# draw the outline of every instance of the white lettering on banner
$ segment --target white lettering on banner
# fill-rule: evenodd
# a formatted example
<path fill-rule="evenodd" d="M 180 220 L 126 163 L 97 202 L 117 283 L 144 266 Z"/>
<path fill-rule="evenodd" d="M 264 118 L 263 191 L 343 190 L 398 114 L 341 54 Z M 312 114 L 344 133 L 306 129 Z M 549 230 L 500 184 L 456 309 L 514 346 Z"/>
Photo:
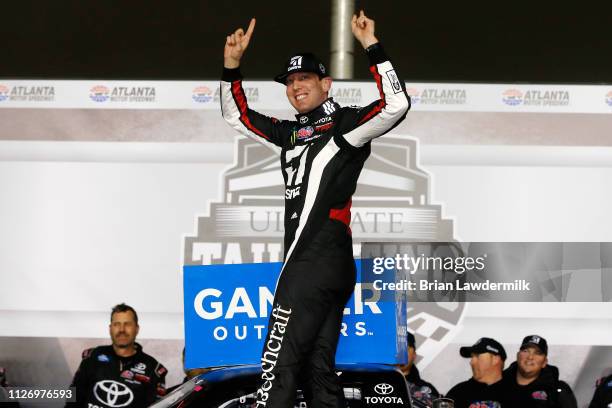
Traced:
<path fill-rule="evenodd" d="M 230 335 L 234 339 L 242 341 L 243 340 L 247 340 L 251 334 L 255 333 L 257 340 L 263 339 L 265 333 L 266 325 L 255 325 L 251 326 L 247 325 L 237 325 L 232 327 L 218 326 L 213 329 L 213 337 L 218 341 L 225 341 Z"/>
<path fill-rule="evenodd" d="M 238 264 L 242 263 L 242 259 L 240 245 L 239 243 L 228 243 L 226 247 L 226 252 L 224 262 L 226 264 Z"/>
<path fill-rule="evenodd" d="M 194 310 L 199 317 L 206 320 L 226 319 L 230 320 L 239 315 L 244 315 L 250 319 L 267 317 L 268 306 L 273 304 L 274 294 L 266 286 L 259 286 L 258 291 L 257 311 L 245 287 L 238 287 L 234 289 L 226 311 L 222 299 L 223 291 L 213 288 L 206 288 L 197 293 L 194 299 Z M 236 325 L 234 326 L 218 326 L 213 329 L 213 337 L 218 341 L 225 341 L 230 335 L 237 340 L 245 340 L 249 338 L 249 334 L 254 332 L 259 341 L 263 338 L 266 325 Z M 362 301 L 362 283 L 357 283 L 355 287 L 353 312 L 354 316 L 364 314 L 364 305 L 368 308 L 372 314 L 382 314 L 381 310 L 375 301 Z M 364 336 L 368 335 L 365 322 L 361 321 L 354 324 L 351 333 L 356 336 Z M 347 323 L 342 322 L 341 333 L 345 337 L 349 335 Z M 273 326 L 277 333 L 284 334 L 284 326 Z M 343 309 L 345 315 L 351 314 L 351 307 Z M 271 345 L 271 351 L 274 351 L 275 346 Z M 209 303 L 210 298 L 216 299 Z"/>
<path fill-rule="evenodd" d="M 267 317 L 267 307 L 273 303 L 273 294 L 265 285 L 258 288 L 258 303 L 259 309 L 257 314 L 248 293 L 244 287 L 239 287 L 235 288 L 229 303 L 227 310 L 224 315 L 224 309 L 223 302 L 219 300 L 210 302 L 209 306 L 209 310 L 205 310 L 204 303 L 208 298 L 220 299 L 223 295 L 223 291 L 213 288 L 206 288 L 197 293 L 194 299 L 194 309 L 197 315 L 206 320 L 214 320 L 222 317 L 225 319 L 232 319 L 238 314 L 245 314 L 250 318 L 263 318 Z M 362 283 L 355 284 L 354 299 L 354 315 L 360 315 L 364 314 L 364 306 L 368 307 L 372 314 L 383 314 L 377 303 L 377 299 L 362 300 Z M 344 315 L 351 315 L 351 309 L 346 307 L 343 312 Z M 379 292 L 373 291 L 373 297 Z"/>
<path fill-rule="evenodd" d="M 231 319 L 237 314 L 242 313 L 246 313 L 249 318 L 267 317 L 267 306 L 272 304 L 273 299 L 273 295 L 269 289 L 264 286 L 260 286 L 258 290 L 259 300 L 259 315 L 256 313 L 247 291 L 244 287 L 237 287 L 233 293 L 228 308 L 227 312 L 224 317 L 226 319 Z M 212 288 L 206 288 L 197 293 L 194 299 L 194 308 L 197 315 L 206 320 L 212 320 L 217 319 L 223 316 L 223 303 L 219 301 L 210 302 L 211 311 L 207 311 L 204 307 L 204 302 L 207 298 L 212 297 L 218 299 L 223 295 L 222 291 Z"/>
<path fill-rule="evenodd" d="M 192 261 L 200 261 L 204 265 L 210 265 L 214 259 L 218 259 L 221 258 L 222 252 L 222 243 L 209 243 L 195 242 L 192 247 Z"/>
<path fill-rule="evenodd" d="M 251 246 L 252 251 L 253 255 L 253 262 L 256 263 L 262 263 L 263 261 L 263 254 L 265 251 L 266 245 L 263 243 L 252 243 Z"/>
<path fill-rule="evenodd" d="M 354 330 L 355 329 L 352 333 L 356 336 L 357 336 L 361 337 L 366 335 L 367 333 L 365 322 L 356 322 L 354 326 Z M 341 328 L 340 332 L 342 336 L 346 337 L 349 335 L 347 331 L 348 329 L 348 325 L 345 321 L 341 323 Z"/>
<path fill-rule="evenodd" d="M 221 296 L 222 292 L 216 289 L 208 288 L 201 291 L 195 296 L 194 303 L 194 308 L 197 314 L 204 319 L 209 320 L 215 319 L 220 317 L 223 315 L 222 302 L 211 302 L 210 305 L 213 309 L 213 312 L 206 311 L 203 306 L 204 299 L 210 296 L 217 298 Z"/>
<path fill-rule="evenodd" d="M 192 260 L 200 263 L 203 265 L 210 265 L 215 263 L 232 264 L 239 264 L 243 262 L 240 243 L 229 243 L 225 244 L 218 242 L 197 242 L 192 245 Z M 253 257 L 251 262 L 255 263 L 270 262 L 280 262 L 282 255 L 282 247 L 280 243 L 274 242 L 272 243 L 251 243 L 251 252 Z M 264 259 L 264 254 L 268 254 L 268 259 Z"/>
<path fill-rule="evenodd" d="M 0 84 L 0 106 L 22 106 L 26 103 L 39 102 L 41 108 L 108 109 L 108 102 L 116 102 L 116 109 L 193 109 L 194 99 L 204 110 L 218 110 L 219 90 L 217 81 L 186 81 L 174 84 L 162 81 L 139 81 L 137 85 L 124 81 L 102 84 L 94 84 L 90 81 L 23 81 L 3 80 Z M 608 86 L 591 85 L 587 86 L 569 85 L 563 86 L 532 85 L 527 89 L 523 89 L 520 100 L 516 105 L 500 100 L 500 93 L 517 85 L 507 84 L 458 84 L 410 83 L 414 109 L 422 111 L 445 111 L 450 110 L 464 112 L 505 112 L 508 105 L 514 106 L 517 111 L 538 112 L 548 113 L 552 111 L 566 112 L 570 105 L 572 113 L 610 113 L 605 95 L 610 91 Z M 244 83 L 243 88 L 250 103 L 256 103 L 269 110 L 287 110 L 287 103 L 284 94 L 273 81 L 254 84 Z M 329 94 L 341 104 L 360 104 L 377 96 L 376 88 L 372 89 L 369 82 L 335 84 Z M 82 95 L 89 95 L 93 101 L 104 102 L 83 106 Z M 186 93 L 186 98 L 172 97 Z M 92 88 L 99 88 L 100 93 L 92 92 Z"/>
<path fill-rule="evenodd" d="M 235 329 L 236 340 L 242 340 L 246 339 L 247 335 L 247 330 L 246 326 L 242 326 L 242 334 L 239 334 L 239 329 L 237 326 Z"/>
<path fill-rule="evenodd" d="M 213 332 L 214 338 L 219 341 L 222 341 L 226 339 L 227 337 L 227 329 L 221 326 L 217 327 L 216 327 Z"/>
<path fill-rule="evenodd" d="M 354 315 L 363 315 L 363 305 L 367 306 L 370 310 L 372 314 L 381 314 L 382 312 L 376 303 L 377 299 L 373 299 L 372 298 L 373 302 L 369 301 L 362 302 L 362 283 L 356 283 L 354 293 L 354 301 L 355 299 L 354 308 Z M 347 315 L 351 314 L 351 309 L 347 307 L 344 309 L 343 314 Z M 372 291 L 373 297 L 377 297 L 381 295 L 379 291 Z"/>
<path fill-rule="evenodd" d="M 234 314 L 241 313 L 246 313 L 249 318 L 256 318 L 257 316 L 252 304 L 244 287 L 239 287 L 235 289 L 235 290 L 229 305 L 227 314 L 225 315 L 225 319 L 230 319 L 234 317 Z M 242 306 L 239 305 L 239 302 L 242 302 Z"/>

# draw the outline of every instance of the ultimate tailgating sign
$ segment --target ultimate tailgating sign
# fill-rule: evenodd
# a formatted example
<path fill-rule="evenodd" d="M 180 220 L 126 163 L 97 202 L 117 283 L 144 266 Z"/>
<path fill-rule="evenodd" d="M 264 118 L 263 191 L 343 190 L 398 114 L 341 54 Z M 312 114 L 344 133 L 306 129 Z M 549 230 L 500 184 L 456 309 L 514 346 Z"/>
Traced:
<path fill-rule="evenodd" d="M 267 330 L 267 322 L 271 309 L 274 288 L 281 269 L 282 263 L 191 266 L 184 266 L 184 287 L 186 347 L 185 366 L 189 368 L 247 364 L 258 364 Z M 406 363 L 407 350 L 406 329 L 406 310 L 405 297 L 399 298 L 397 302 L 377 302 L 364 299 L 365 294 L 374 295 L 360 286 L 358 273 L 358 281 L 353 295 L 345 307 L 340 340 L 336 357 L 336 363 Z M 358 271 L 361 265 L 357 262 Z"/>
<path fill-rule="evenodd" d="M 194 367 L 237 363 L 258 362 L 266 332 L 268 311 L 262 304 L 269 308 L 283 255 L 284 186 L 278 156 L 264 145 L 244 137 L 237 136 L 233 165 L 219 175 L 221 187 L 219 200 L 210 202 L 206 212 L 195 218 L 195 233 L 184 237 L 183 264 L 185 293 L 186 365 Z M 448 242 L 453 240 L 453 222 L 443 218 L 441 206 L 429 202 L 429 175 L 419 167 L 416 140 L 405 136 L 386 135 L 372 144 L 372 152 L 361 173 L 353 199 L 351 225 L 355 257 L 360 257 L 363 242 Z M 419 302 L 408 305 L 408 325 L 425 357 L 417 357 L 423 367 L 444 348 L 450 340 L 464 311 L 464 303 Z M 344 343 L 351 339 L 376 338 L 377 319 L 385 317 L 392 302 L 377 302 L 377 308 L 366 306 L 367 297 L 351 299 L 346 309 L 351 311 L 345 315 L 346 335 L 341 337 L 337 361 L 344 355 Z M 384 349 L 395 351 L 395 339 L 393 345 L 371 342 L 359 350 L 359 362 L 364 354 Z M 393 322 L 385 330 L 394 336 L 398 326 Z"/>

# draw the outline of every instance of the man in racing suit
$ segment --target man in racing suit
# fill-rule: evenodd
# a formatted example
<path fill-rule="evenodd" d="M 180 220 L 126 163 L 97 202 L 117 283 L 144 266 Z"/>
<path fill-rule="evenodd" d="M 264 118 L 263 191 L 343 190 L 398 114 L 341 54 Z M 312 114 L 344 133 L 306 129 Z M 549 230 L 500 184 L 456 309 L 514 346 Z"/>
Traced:
<path fill-rule="evenodd" d="M 139 327 L 136 311 L 128 305 L 121 304 L 114 307 L 111 313 L 111 322 L 109 329 L 111 335 L 112 345 L 95 347 L 83 351 L 82 360 L 70 387 L 76 387 L 76 402 L 67 403 L 65 407 L 101 408 L 124 407 L 141 408 L 148 407 L 160 396 L 165 395 L 165 377 L 167 373 L 166 368 L 153 357 L 143 352 L 141 347 L 135 340 Z"/>
<path fill-rule="evenodd" d="M 332 81 L 322 63 L 311 53 L 296 54 L 289 59 L 284 71 L 274 79 L 285 85 L 288 100 L 297 111 L 296 120 L 280 120 L 259 114 L 248 107 L 239 70 L 240 60 L 253 34 L 255 19 L 251 21 L 246 33 L 241 28 L 227 37 L 224 53 L 224 69 L 221 85 L 221 101 L 223 117 L 237 131 L 270 147 L 279 153 L 285 185 L 285 211 L 284 264 L 276 286 L 275 295 L 262 355 L 262 382 L 257 395 L 257 407 L 293 407 L 297 383 L 301 383 L 309 407 L 340 407 L 343 403 L 343 394 L 334 371 L 336 348 L 339 336 L 343 309 L 353 290 L 355 282 L 355 268 L 349 224 L 351 201 L 361 169 L 370 153 L 370 141 L 392 129 L 404 119 L 410 104 L 405 88 L 374 34 L 374 21 L 366 17 L 363 11 L 351 21 L 353 34 L 365 49 L 370 61 L 370 68 L 380 92 L 380 99 L 365 107 L 341 107 L 328 96 Z"/>

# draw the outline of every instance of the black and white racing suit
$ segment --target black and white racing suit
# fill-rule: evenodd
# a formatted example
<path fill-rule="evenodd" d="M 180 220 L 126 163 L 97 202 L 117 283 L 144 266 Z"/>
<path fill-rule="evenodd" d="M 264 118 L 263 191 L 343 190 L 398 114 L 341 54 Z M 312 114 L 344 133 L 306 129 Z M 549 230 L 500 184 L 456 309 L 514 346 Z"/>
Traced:
<path fill-rule="evenodd" d="M 280 120 L 259 114 L 248 107 L 239 69 L 224 69 L 221 85 L 221 101 L 223 117 L 236 130 L 269 146 L 279 153 L 285 185 L 284 242 L 284 263 L 277 285 L 262 356 L 262 383 L 258 393 L 258 407 L 293 407 L 297 382 L 302 384 L 309 407 L 342 407 L 343 396 L 334 371 L 336 349 L 344 306 L 350 297 L 355 283 L 355 268 L 352 251 L 352 240 L 349 226 L 351 201 L 363 165 L 370 153 L 370 141 L 392 129 L 404 119 L 411 104 L 402 83 L 379 43 L 367 48 L 371 71 L 379 89 L 380 99 L 365 107 L 341 107 L 330 98 L 311 112 L 296 115 L 296 120 Z"/>

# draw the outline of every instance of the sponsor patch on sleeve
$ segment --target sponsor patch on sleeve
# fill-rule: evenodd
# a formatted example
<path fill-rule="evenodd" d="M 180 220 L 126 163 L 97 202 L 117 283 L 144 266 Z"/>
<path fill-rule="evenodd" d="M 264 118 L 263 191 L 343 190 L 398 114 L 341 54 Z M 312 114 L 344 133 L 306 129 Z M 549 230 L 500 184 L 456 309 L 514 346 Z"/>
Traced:
<path fill-rule="evenodd" d="M 402 92 L 402 88 L 399 80 L 395 71 L 396 70 L 390 70 L 386 72 L 386 75 L 391 84 L 394 94 L 397 94 Z"/>
<path fill-rule="evenodd" d="M 101 354 L 97 356 L 97 360 L 101 362 L 109 362 L 110 360 L 108 356 L 104 354 Z"/>
<path fill-rule="evenodd" d="M 157 376 L 162 377 L 166 375 L 167 371 L 167 370 L 163 365 L 159 364 L 158 365 L 155 371 Z"/>
<path fill-rule="evenodd" d="M 134 377 L 134 379 L 140 382 L 145 383 L 149 383 L 150 381 L 150 377 L 147 376 L 142 374 L 135 374 Z"/>

